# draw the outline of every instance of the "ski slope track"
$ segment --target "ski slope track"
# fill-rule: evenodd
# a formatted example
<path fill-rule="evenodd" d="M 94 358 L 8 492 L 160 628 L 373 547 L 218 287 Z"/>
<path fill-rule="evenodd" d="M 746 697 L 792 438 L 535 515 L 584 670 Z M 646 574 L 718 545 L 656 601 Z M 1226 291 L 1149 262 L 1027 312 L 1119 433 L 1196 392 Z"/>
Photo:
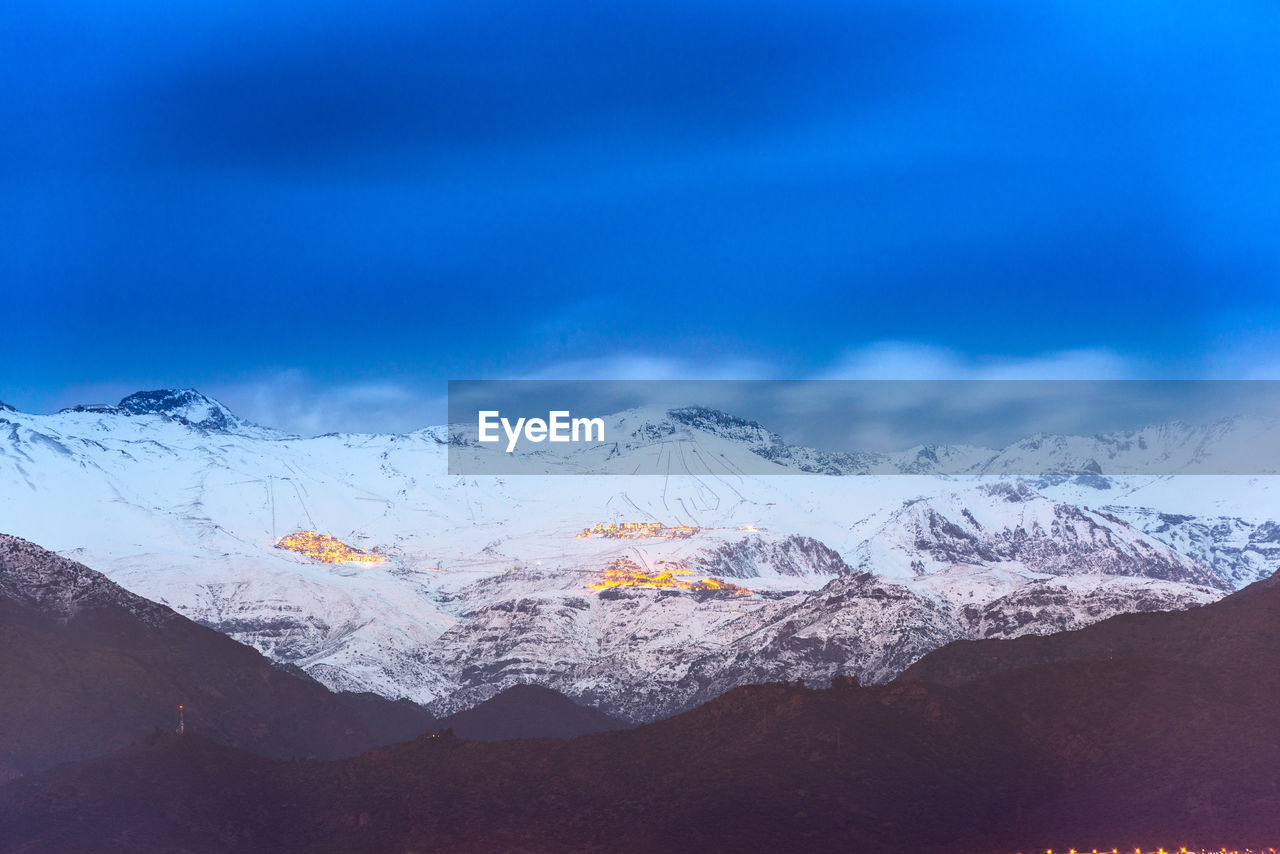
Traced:
<path fill-rule="evenodd" d="M 442 715 L 475 704 L 516 683 L 539 683 L 632 722 L 670 715 L 742 683 L 851 674 L 869 682 L 888 680 L 928 651 L 959 638 L 1002 637 L 1070 630 L 1124 611 L 1181 609 L 1206 603 L 1274 571 L 1280 563 L 1280 497 L 1272 476 L 1110 476 L 1105 462 L 1121 454 L 1162 454 L 1195 467 L 1267 426 L 1252 422 L 1156 426 L 1129 437 L 1038 437 L 1000 451 L 961 447 L 914 448 L 899 454 L 830 454 L 789 445 L 760 425 L 700 407 L 622 412 L 608 419 L 608 445 L 587 447 L 554 461 L 561 471 L 604 475 L 447 475 L 448 428 L 438 427 L 401 435 L 331 434 L 304 439 L 248 423 L 199 392 L 163 390 L 132 395 L 116 406 L 79 407 L 45 416 L 0 409 L 0 528 L 87 564 L 123 586 L 304 670 L 333 688 L 412 698 Z M 274 547 L 281 536 L 315 530 L 360 549 L 380 548 L 384 563 L 322 563 Z M 970 461 L 978 472 L 1013 470 L 1037 452 L 1083 473 L 1053 478 L 929 475 L 931 460 Z M 717 578 L 744 590 L 602 586 L 607 566 L 618 561 L 677 579 Z M 692 526 L 697 532 L 681 538 L 577 537 L 593 525 L 626 522 Z M 779 475 L 756 475 L 763 457 Z"/>

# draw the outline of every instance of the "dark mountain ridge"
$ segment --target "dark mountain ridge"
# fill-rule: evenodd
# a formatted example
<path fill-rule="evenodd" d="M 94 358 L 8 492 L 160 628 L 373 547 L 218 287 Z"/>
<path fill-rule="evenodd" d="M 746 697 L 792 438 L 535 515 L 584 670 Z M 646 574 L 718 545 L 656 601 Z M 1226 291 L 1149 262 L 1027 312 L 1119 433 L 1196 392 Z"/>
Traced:
<path fill-rule="evenodd" d="M 546 737 L 565 739 L 587 734 L 629 728 L 630 724 L 591 707 L 583 706 L 557 691 L 533 683 L 513 686 L 471 708 L 440 719 L 438 727 L 452 730 L 456 737 L 484 741 Z"/>
<path fill-rule="evenodd" d="M 184 705 L 187 725 L 223 742 L 273 756 L 340 757 L 367 749 L 381 740 L 336 696 L 316 682 L 290 674 L 254 650 L 179 615 L 167 607 L 128 592 L 99 573 L 18 538 L 0 534 L 0 714 L 0 778 L 5 779 L 55 764 L 105 753 L 129 745 L 155 729 L 174 729 L 179 705 Z"/>
<path fill-rule="evenodd" d="M 1212 604 L 1177 611 L 1122 614 L 1076 631 L 1047 635 L 1026 635 L 1010 640 L 954 641 L 917 661 L 900 675 L 899 680 L 932 682 L 949 685 L 960 685 L 1022 669 L 1048 665 L 1135 659 L 1166 661 L 1184 666 L 1228 672 L 1253 669 L 1258 655 L 1271 659 L 1280 655 L 1280 625 L 1267 620 L 1275 612 L 1275 596 L 1280 594 L 1280 576 L 1272 575 Z"/>

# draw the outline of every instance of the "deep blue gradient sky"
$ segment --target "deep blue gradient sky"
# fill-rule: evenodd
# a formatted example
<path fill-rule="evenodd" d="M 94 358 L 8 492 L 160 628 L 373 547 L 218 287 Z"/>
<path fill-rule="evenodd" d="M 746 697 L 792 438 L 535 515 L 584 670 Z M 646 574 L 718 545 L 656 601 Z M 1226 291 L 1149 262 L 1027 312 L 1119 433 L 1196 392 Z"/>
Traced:
<path fill-rule="evenodd" d="M 318 3 L 11 0 L 0 9 L 0 274 L 5 322 L 0 340 L 0 399 L 36 411 L 155 386 L 198 386 L 262 422 L 293 429 L 404 429 L 436 410 L 447 378 L 542 376 L 1280 376 L 1280 7 L 1271 0 L 1153 0 L 786 2 L 404 2 Z"/>

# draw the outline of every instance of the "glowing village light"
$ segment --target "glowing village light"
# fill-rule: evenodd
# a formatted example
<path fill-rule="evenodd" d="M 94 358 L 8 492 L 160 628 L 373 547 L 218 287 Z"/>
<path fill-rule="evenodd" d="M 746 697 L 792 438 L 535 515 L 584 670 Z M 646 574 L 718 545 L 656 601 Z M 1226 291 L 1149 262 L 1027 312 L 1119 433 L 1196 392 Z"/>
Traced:
<path fill-rule="evenodd" d="M 354 548 L 333 537 L 313 531 L 299 531 L 281 538 L 274 547 L 304 555 L 319 562 L 328 563 L 380 563 L 386 561 L 385 557 L 376 546 L 369 551 Z"/>
<path fill-rule="evenodd" d="M 739 596 L 752 596 L 750 590 L 714 577 L 708 577 L 697 581 L 675 577 L 690 574 L 690 570 L 680 565 L 658 570 L 648 570 L 628 558 L 618 558 L 606 567 L 603 580 L 596 584 L 588 585 L 588 589 L 601 590 L 629 587 L 633 588 L 685 590 L 696 592 L 723 591 Z"/>
<path fill-rule="evenodd" d="M 687 539 L 702 531 L 698 527 L 679 525 L 668 527 L 659 522 L 615 522 L 611 523 L 598 523 L 591 527 L 585 528 L 574 538 L 645 539 Z"/>

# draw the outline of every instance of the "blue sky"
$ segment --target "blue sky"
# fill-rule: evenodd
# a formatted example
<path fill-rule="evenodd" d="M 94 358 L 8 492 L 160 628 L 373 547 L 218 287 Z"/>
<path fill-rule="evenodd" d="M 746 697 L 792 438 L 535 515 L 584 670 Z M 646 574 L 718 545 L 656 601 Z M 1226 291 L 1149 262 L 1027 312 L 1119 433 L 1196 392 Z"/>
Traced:
<path fill-rule="evenodd" d="M 486 3 L 13 2 L 0 9 L 0 258 L 6 333 L 0 339 L 0 398 L 30 411 L 116 398 L 139 387 L 197 386 L 258 421 L 292 429 L 404 429 L 432 419 L 449 378 L 563 376 L 607 378 L 708 377 L 1279 376 L 1280 282 L 1280 8 L 1272 2 L 776 2 Z"/>

